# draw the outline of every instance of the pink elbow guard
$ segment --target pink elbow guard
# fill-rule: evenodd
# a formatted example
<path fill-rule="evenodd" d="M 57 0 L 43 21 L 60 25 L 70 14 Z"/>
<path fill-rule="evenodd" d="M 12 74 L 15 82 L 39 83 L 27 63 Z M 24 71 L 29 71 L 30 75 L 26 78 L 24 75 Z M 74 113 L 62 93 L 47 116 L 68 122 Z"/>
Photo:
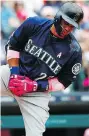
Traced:
<path fill-rule="evenodd" d="M 7 53 L 7 60 L 14 58 L 19 58 L 20 53 L 17 51 L 12 50 L 8 50 Z"/>
<path fill-rule="evenodd" d="M 53 78 L 48 80 L 49 84 L 49 90 L 47 90 L 51 92 L 54 91 L 61 91 L 65 89 L 64 85 L 63 84 L 59 82 L 57 78 Z"/>

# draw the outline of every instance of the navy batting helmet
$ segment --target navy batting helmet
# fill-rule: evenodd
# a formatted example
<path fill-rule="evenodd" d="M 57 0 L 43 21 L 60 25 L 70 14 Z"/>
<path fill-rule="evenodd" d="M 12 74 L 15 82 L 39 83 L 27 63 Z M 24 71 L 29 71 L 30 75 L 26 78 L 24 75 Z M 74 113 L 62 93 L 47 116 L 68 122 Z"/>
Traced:
<path fill-rule="evenodd" d="M 59 22 L 60 18 L 60 17 L 64 19 L 65 21 L 77 28 L 78 28 L 79 24 L 79 23 L 83 18 L 83 12 L 80 6 L 75 3 L 71 2 L 67 2 L 65 3 L 61 6 L 54 19 L 54 24 L 58 22 Z"/>

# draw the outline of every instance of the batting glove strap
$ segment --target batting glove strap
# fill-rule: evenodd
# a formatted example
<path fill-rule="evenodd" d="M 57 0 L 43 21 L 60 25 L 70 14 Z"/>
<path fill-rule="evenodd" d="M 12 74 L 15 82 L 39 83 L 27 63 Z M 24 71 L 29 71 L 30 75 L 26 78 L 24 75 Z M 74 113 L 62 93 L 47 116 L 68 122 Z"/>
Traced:
<path fill-rule="evenodd" d="M 33 92 L 37 91 L 38 86 L 37 82 L 33 81 Z"/>

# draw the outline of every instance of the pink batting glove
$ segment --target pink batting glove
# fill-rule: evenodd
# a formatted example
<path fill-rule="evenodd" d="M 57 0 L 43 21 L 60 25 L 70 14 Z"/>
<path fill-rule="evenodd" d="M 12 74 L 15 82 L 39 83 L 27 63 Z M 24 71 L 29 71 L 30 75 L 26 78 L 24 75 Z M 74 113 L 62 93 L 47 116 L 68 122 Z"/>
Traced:
<path fill-rule="evenodd" d="M 8 86 L 9 90 L 15 95 L 17 96 L 21 96 L 27 93 L 35 92 L 37 89 L 37 82 L 35 81 L 33 81 L 27 77 L 18 75 L 14 75 L 14 74 L 10 76 L 10 78 Z"/>

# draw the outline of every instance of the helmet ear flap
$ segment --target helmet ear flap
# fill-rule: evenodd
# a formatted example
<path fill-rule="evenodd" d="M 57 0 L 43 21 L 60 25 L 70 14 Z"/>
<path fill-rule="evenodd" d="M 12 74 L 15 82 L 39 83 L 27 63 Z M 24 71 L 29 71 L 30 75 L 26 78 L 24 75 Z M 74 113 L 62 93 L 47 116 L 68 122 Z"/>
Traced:
<path fill-rule="evenodd" d="M 60 25 L 60 24 L 62 17 L 60 14 L 58 17 L 57 13 L 54 18 L 54 25 Z"/>
<path fill-rule="evenodd" d="M 55 16 L 54 21 L 53 23 L 56 29 L 56 31 L 59 35 L 61 33 L 62 29 L 61 24 L 62 16 L 61 15 L 57 16 L 59 15 Z"/>

